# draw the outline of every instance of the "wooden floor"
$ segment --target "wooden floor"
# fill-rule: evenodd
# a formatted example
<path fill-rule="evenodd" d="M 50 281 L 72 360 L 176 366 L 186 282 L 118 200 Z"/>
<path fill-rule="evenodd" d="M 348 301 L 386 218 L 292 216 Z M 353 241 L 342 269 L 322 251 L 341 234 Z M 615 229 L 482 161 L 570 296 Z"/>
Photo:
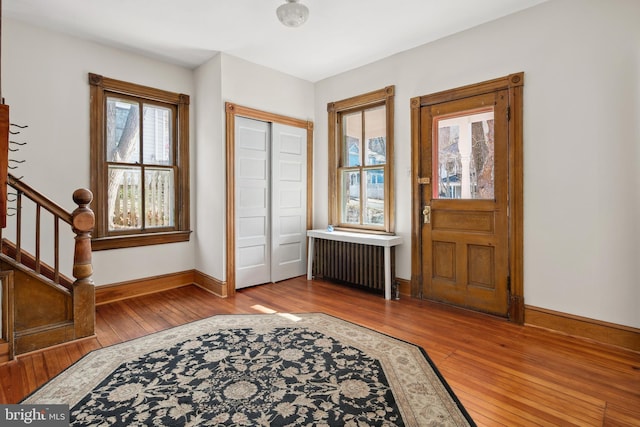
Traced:
<path fill-rule="evenodd" d="M 190 286 L 99 306 L 97 310 L 97 330 L 95 338 L 24 356 L 0 367 L 0 403 L 17 402 L 91 350 L 117 343 L 216 314 L 270 312 L 324 312 L 416 344 L 424 348 L 477 424 L 483 426 L 571 426 L 640 426 L 640 354 L 531 327 L 514 325 L 502 319 L 405 297 L 398 301 L 386 301 L 379 296 L 329 283 L 298 278 L 288 281 L 241 290 L 233 297 L 220 299 L 194 286 Z"/>

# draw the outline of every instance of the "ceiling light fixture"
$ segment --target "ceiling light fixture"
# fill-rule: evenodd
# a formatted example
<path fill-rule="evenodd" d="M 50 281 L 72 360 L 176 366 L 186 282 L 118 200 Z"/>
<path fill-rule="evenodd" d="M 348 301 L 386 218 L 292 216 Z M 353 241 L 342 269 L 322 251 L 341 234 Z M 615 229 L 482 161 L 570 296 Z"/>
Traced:
<path fill-rule="evenodd" d="M 297 27 L 303 24 L 308 19 L 309 9 L 304 5 L 299 3 L 299 0 L 286 0 L 287 2 L 277 8 L 276 13 L 279 19 L 285 26 L 292 27 Z"/>

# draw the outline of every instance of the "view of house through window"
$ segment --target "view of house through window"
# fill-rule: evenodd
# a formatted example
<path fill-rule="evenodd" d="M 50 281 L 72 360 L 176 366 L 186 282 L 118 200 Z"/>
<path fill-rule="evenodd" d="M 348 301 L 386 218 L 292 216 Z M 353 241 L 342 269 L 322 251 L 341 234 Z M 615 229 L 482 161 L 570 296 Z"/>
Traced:
<path fill-rule="evenodd" d="M 434 198 L 445 199 L 494 199 L 494 113 L 492 108 L 490 111 L 474 111 L 456 117 L 434 118 L 434 129 L 437 129 L 437 135 L 434 135 L 434 168 L 434 177 L 437 177 L 437 186 L 434 186 Z"/>
<path fill-rule="evenodd" d="M 370 230 L 378 232 L 393 232 L 393 161 L 392 157 L 393 153 L 393 107 L 394 87 L 390 86 L 383 89 L 332 103 L 328 105 L 329 116 L 330 170 L 330 194 L 329 203 L 331 224 L 340 228 Z"/>
<path fill-rule="evenodd" d="M 384 226 L 384 218 L 385 212 L 384 205 L 385 195 L 384 180 L 386 160 L 386 107 L 382 105 L 361 111 L 342 115 L 343 149 L 341 172 L 342 187 L 341 222 L 349 224 L 358 224 Z"/>

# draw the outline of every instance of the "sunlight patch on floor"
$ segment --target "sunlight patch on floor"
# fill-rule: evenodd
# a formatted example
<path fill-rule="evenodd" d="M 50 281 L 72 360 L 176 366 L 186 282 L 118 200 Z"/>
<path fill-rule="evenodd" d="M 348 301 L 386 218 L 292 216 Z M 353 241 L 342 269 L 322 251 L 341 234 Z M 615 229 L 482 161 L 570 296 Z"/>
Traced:
<path fill-rule="evenodd" d="M 301 320 L 300 318 L 292 314 L 288 313 L 279 313 L 275 310 L 265 307 L 261 305 L 252 305 L 251 308 L 262 313 L 269 314 L 276 314 L 280 316 L 296 322 Z"/>

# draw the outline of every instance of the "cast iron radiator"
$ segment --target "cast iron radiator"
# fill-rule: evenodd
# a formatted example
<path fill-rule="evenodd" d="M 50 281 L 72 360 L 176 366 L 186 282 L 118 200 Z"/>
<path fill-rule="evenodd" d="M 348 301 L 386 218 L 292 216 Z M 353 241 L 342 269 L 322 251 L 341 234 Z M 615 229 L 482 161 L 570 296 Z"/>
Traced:
<path fill-rule="evenodd" d="M 384 293 L 384 247 L 346 242 L 316 238 L 315 243 L 313 269 L 313 276 L 371 290 L 377 293 Z M 391 277 L 393 282 L 395 278 L 394 248 L 391 248 Z"/>

